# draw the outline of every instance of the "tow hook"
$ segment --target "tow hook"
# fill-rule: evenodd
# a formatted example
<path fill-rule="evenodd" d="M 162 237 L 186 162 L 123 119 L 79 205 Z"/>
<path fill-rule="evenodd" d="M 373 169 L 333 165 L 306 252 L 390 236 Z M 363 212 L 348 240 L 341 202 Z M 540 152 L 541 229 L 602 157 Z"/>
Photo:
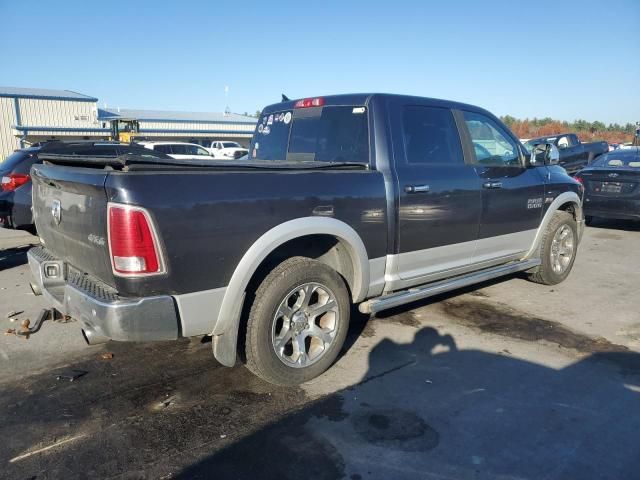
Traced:
<path fill-rule="evenodd" d="M 18 336 L 22 336 L 29 340 L 30 335 L 34 334 L 39 331 L 43 323 L 48 320 L 57 320 L 56 315 L 56 309 L 42 309 L 38 315 L 32 327 L 30 319 L 26 319 L 21 322 L 21 327 L 18 329 L 12 329 L 7 331 L 6 334 L 14 334 Z M 69 317 L 65 316 L 60 319 L 62 321 L 69 321 Z"/>

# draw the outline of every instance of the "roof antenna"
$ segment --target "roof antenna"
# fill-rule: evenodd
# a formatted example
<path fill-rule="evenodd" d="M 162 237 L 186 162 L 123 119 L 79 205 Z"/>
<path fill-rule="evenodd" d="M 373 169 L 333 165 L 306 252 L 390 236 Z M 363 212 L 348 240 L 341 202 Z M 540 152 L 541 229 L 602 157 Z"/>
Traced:
<path fill-rule="evenodd" d="M 280 101 L 284 102 L 287 102 L 291 100 L 289 99 L 284 93 L 280 95 L 282 95 L 282 100 Z"/>

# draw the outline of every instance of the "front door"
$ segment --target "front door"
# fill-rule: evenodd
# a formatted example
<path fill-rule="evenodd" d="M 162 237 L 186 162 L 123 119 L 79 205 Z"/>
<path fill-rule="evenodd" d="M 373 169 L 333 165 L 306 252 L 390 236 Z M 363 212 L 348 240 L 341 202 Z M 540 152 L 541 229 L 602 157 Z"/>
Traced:
<path fill-rule="evenodd" d="M 527 167 L 518 141 L 498 122 L 488 116 L 474 112 L 464 111 L 460 113 L 464 120 L 473 149 L 475 167 L 481 181 L 482 191 L 482 208 L 477 246 L 474 258 L 474 263 L 505 261 L 518 258 L 532 246 L 542 215 L 544 199 L 544 167 Z"/>
<path fill-rule="evenodd" d="M 400 287 L 421 283 L 468 265 L 472 259 L 478 232 L 481 208 L 480 182 L 473 165 L 465 163 L 460 137 L 453 114 L 450 109 L 418 102 L 409 104 L 399 99 L 392 110 L 393 145 L 399 195 L 396 273 L 402 281 Z"/>

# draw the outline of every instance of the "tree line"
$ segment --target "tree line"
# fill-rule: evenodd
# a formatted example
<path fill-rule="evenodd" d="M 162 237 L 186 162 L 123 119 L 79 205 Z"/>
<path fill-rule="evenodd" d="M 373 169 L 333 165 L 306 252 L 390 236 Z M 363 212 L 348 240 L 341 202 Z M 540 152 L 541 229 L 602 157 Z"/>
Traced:
<path fill-rule="evenodd" d="M 606 141 L 610 143 L 623 143 L 632 141 L 637 127 L 631 123 L 627 123 L 623 125 L 616 123 L 609 123 L 608 125 L 602 122 L 598 121 L 591 122 L 581 119 L 571 122 L 555 120 L 548 117 L 539 119 L 537 118 L 520 120 L 507 114 L 500 119 L 520 138 L 532 138 L 557 134 L 562 133 L 576 133 L 584 141 Z"/>

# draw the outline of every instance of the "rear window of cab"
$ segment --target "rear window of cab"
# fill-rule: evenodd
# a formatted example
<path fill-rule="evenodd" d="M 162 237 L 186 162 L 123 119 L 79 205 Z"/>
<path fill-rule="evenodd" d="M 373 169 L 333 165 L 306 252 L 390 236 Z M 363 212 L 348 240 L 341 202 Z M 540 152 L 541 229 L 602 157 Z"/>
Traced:
<path fill-rule="evenodd" d="M 632 155 L 618 154 L 614 153 L 614 154 L 605 155 L 601 158 L 595 161 L 591 166 L 602 167 L 623 167 L 640 168 L 640 155 Z"/>
<path fill-rule="evenodd" d="M 346 162 L 369 163 L 369 133 L 366 106 L 321 106 L 280 111 L 261 115 L 250 148 L 250 158 L 258 160 Z"/>

